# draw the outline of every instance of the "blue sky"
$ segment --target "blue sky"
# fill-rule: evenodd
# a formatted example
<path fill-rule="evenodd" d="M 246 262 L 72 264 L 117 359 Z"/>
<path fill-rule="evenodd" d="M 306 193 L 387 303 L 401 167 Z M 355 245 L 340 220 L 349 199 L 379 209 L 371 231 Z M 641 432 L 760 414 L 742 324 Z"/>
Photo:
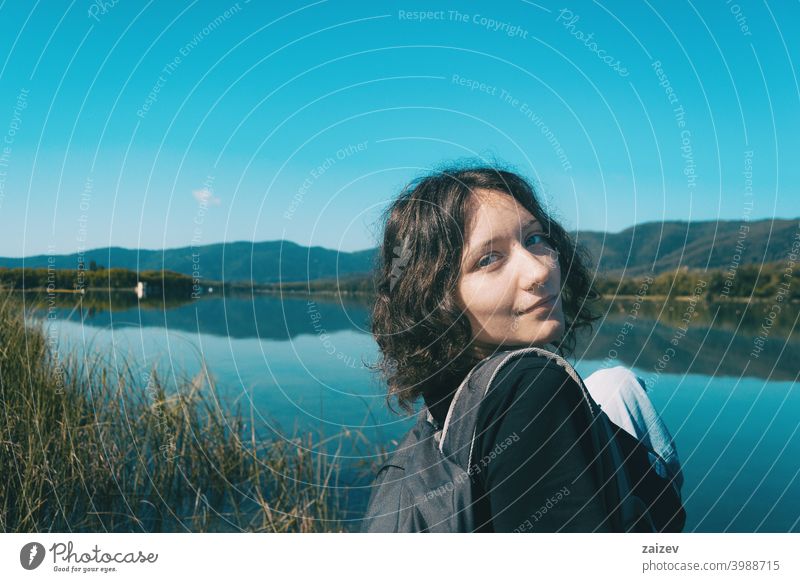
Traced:
<path fill-rule="evenodd" d="M 111 2 L 5 2 L 0 7 L 0 200 L 2 257 L 64 252 L 109 245 L 148 249 L 235 240 L 288 240 L 352 251 L 376 245 L 380 213 L 408 179 L 450 160 L 474 157 L 505 162 L 537 182 L 548 205 L 572 229 L 619 231 L 642 221 L 740 219 L 752 201 L 751 218 L 800 216 L 798 147 L 800 104 L 796 66 L 800 59 L 798 4 L 744 2 L 397 2 Z M 745 170 L 752 171 L 752 197 L 749 190 Z"/>

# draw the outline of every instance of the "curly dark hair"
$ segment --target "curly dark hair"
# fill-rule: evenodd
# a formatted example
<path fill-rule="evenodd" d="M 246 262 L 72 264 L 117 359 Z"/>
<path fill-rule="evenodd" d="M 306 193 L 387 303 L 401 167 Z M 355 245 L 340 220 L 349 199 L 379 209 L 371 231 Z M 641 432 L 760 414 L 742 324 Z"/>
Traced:
<path fill-rule="evenodd" d="M 480 359 L 472 345 L 472 329 L 467 317 L 455 302 L 455 291 L 461 272 L 461 262 L 472 190 L 488 190 L 512 196 L 539 221 L 559 254 L 559 264 L 563 275 L 561 292 L 566 330 L 556 348 L 562 355 L 570 354 L 574 350 L 576 329 L 591 326 L 595 318 L 589 305 L 599 297 L 592 285 L 587 256 L 577 248 L 567 233 L 542 207 L 533 188 L 525 179 L 514 172 L 493 167 L 474 166 L 448 167 L 411 181 L 385 212 L 383 239 L 374 273 L 376 296 L 371 319 L 371 330 L 382 356 L 372 368 L 382 373 L 388 385 L 387 402 L 391 410 L 394 397 L 405 412 L 412 413 L 415 401 L 422 395 L 427 402 L 443 400 L 458 386 L 468 372 Z"/>

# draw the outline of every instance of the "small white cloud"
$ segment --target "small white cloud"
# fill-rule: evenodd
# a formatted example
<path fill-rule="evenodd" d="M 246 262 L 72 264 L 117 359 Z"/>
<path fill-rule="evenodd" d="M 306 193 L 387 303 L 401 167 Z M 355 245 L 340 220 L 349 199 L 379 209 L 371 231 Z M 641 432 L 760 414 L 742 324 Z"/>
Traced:
<path fill-rule="evenodd" d="M 212 205 L 220 205 L 221 201 L 218 197 L 215 197 L 210 189 L 206 188 L 201 188 L 203 189 L 193 191 L 192 194 L 195 199 L 199 204 Z"/>

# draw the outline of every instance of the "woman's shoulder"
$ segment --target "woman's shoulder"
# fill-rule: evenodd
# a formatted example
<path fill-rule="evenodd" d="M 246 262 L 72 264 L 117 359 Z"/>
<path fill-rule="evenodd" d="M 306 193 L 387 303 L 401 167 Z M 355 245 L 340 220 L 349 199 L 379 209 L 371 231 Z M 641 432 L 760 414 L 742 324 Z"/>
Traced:
<path fill-rule="evenodd" d="M 555 400 L 577 401 L 581 399 L 581 390 L 577 383 L 566 369 L 554 359 L 534 354 L 528 354 L 508 363 L 499 369 L 481 404 L 481 416 L 494 416 L 512 406 L 535 406 L 542 407 Z"/>
<path fill-rule="evenodd" d="M 567 369 L 556 360 L 548 357 L 526 355 L 500 368 L 479 407 L 476 420 L 475 449 L 482 457 L 487 455 L 500 443 L 508 442 L 509 437 L 517 444 L 511 454 L 504 454 L 502 464 L 517 465 L 524 462 L 531 454 L 542 446 L 561 455 L 564 447 L 569 448 L 582 439 L 592 420 L 589 408 L 583 405 L 584 399 L 582 389 Z"/>

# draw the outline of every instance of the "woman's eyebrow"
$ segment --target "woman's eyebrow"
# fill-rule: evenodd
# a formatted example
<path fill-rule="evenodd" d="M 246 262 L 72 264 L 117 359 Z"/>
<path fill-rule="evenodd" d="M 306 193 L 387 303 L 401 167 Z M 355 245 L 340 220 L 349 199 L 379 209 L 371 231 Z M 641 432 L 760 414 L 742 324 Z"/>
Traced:
<path fill-rule="evenodd" d="M 467 256 L 471 256 L 476 252 L 481 251 L 489 247 L 497 240 L 503 238 L 501 235 L 485 241 L 479 245 L 475 247 L 475 249 L 469 251 Z M 522 225 L 520 230 L 524 230 L 529 227 L 540 223 L 535 218 Z"/>

